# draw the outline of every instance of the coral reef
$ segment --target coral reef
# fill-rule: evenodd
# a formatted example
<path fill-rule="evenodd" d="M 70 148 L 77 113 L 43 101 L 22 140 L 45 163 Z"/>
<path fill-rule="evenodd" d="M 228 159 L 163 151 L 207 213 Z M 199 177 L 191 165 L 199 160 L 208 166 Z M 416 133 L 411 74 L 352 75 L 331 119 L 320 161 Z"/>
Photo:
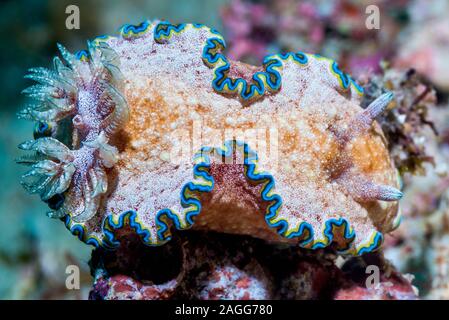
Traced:
<path fill-rule="evenodd" d="M 338 289 L 334 296 L 336 300 L 415 300 L 418 296 L 418 289 L 411 285 L 414 278 L 413 275 L 407 274 L 403 275 L 397 271 L 389 261 L 384 259 L 383 254 L 369 254 L 361 258 L 354 258 L 345 262 L 341 268 L 348 280 Z M 377 267 L 380 271 L 380 276 L 377 283 L 369 283 L 368 275 L 370 270 L 368 267 Z"/>
<path fill-rule="evenodd" d="M 399 221 L 397 200 L 401 198 L 397 173 L 388 153 L 385 139 L 374 119 L 384 111 L 393 97 L 391 93 L 382 94 L 363 110 L 359 106 L 362 89 L 351 77 L 340 70 L 336 62 L 320 56 L 299 52 L 267 56 L 259 68 L 228 59 L 222 52 L 225 48 L 224 39 L 218 32 L 203 25 L 145 21 L 137 26 L 125 25 L 118 36 L 101 36 L 88 43 L 88 50 L 73 55 L 59 45 L 64 62 L 55 57 L 54 69 L 34 68 L 28 77 L 40 83 L 25 90 L 25 94 L 38 101 L 22 111 L 19 116 L 39 122 L 36 139 L 22 143 L 19 148 L 36 153 L 18 160 L 32 167 L 21 181 L 29 192 L 38 194 L 51 208 L 50 216 L 63 219 L 68 229 L 83 241 L 96 246 L 115 247 L 134 232 L 148 245 L 164 244 L 172 237 L 172 229 L 184 230 L 190 228 L 249 235 L 273 242 L 295 243 L 305 248 L 316 249 L 336 243 L 338 252 L 357 255 L 376 250 L 381 245 L 384 234 L 396 228 Z"/>
<path fill-rule="evenodd" d="M 127 242 L 116 251 L 109 251 L 99 248 L 93 252 L 91 266 L 95 282 L 90 294 L 90 299 L 249 299 L 398 299 L 417 299 L 416 289 L 410 283 L 411 279 L 401 275 L 378 255 L 366 255 L 362 258 L 358 257 L 348 258 L 339 268 L 337 256 L 331 249 L 321 249 L 314 251 L 288 246 L 274 246 L 260 240 L 243 236 L 196 232 L 178 232 L 176 237 L 166 246 L 150 248 L 144 246 L 137 238 Z M 365 287 L 366 276 L 366 265 L 380 266 L 380 282 L 372 287 Z"/>
<path fill-rule="evenodd" d="M 385 67 L 382 73 L 370 76 L 366 79 L 362 76 L 361 81 L 365 82 L 364 99 L 361 106 L 367 106 L 379 95 L 385 90 L 395 93 L 395 97 L 391 104 L 391 108 L 380 117 L 379 121 L 383 131 L 389 143 L 389 151 L 392 158 L 402 176 L 406 173 L 417 174 L 425 174 L 424 163 L 433 163 L 433 159 L 426 150 L 423 138 L 427 133 L 426 129 L 431 129 L 435 136 L 439 134 L 433 123 L 428 118 L 429 109 L 435 107 L 437 100 L 436 93 L 431 84 L 426 81 L 413 69 L 392 69 Z"/>
<path fill-rule="evenodd" d="M 92 249 L 76 239 L 95 246 L 90 265 L 94 281 L 90 299 L 411 299 L 420 299 L 449 299 L 448 214 L 449 122 L 447 60 L 447 0 L 400 0 L 390 1 L 318 0 L 235 0 L 225 3 L 218 22 L 220 1 L 198 1 L 175 7 L 142 1 L 135 5 L 102 1 L 95 5 L 81 1 L 82 28 L 77 31 L 63 29 L 65 3 L 6 2 L 1 4 L 5 38 L 0 116 L 1 213 L 0 254 L 0 297 L 10 299 L 84 299 L 92 285 L 87 263 Z M 29 66 L 48 64 L 58 41 L 72 48 L 82 47 L 85 39 L 126 21 L 138 22 L 147 13 L 180 21 L 186 17 L 219 27 L 225 36 L 200 24 L 175 25 L 159 21 L 123 26 L 119 35 L 101 36 L 88 43 L 87 49 L 71 54 L 63 46 L 51 69 L 33 68 L 25 80 L 22 76 Z M 21 183 L 45 202 L 26 195 L 17 182 L 20 172 L 9 159 L 18 156 L 17 143 L 29 139 L 32 125 L 14 116 L 18 106 L 29 97 L 32 101 L 18 116 L 34 121 L 34 139 L 20 145 L 29 155 L 18 160 L 31 167 Z M 81 290 L 68 290 L 65 284 L 67 264 L 81 267 Z M 368 4 L 380 7 L 380 31 L 365 28 Z M 380 282 L 374 286 L 366 285 L 368 265 L 381 268 Z M 69 230 L 39 214 L 48 204 L 50 217 L 60 218 Z M 380 157 L 388 169 L 371 170 Z M 363 127 L 377 115 L 376 122 L 362 135 Z M 387 201 L 403 194 L 398 213 L 396 201 Z M 345 210 L 359 203 L 361 212 Z M 336 59 L 338 64 L 307 51 Z M 18 94 L 31 80 L 37 83 Z M 367 188 L 368 181 L 384 189 Z M 401 175 L 396 181 L 395 167 Z"/>
<path fill-rule="evenodd" d="M 405 176 L 404 182 L 406 190 L 406 194 L 402 208 L 403 222 L 399 228 L 387 238 L 386 243 L 385 255 L 397 266 L 400 271 L 413 273 L 416 277 L 415 283 L 419 287 L 423 297 L 433 299 L 445 299 L 449 297 L 446 285 L 448 282 L 447 277 L 448 263 L 447 259 L 448 211 L 448 190 L 449 184 L 448 175 L 449 153 L 447 137 L 449 115 L 447 105 L 442 104 L 429 110 L 429 117 L 439 134 L 436 139 L 433 131 L 429 129 L 421 131 L 421 139 L 427 152 L 433 159 L 432 163 L 425 163 L 426 176 Z"/>
<path fill-rule="evenodd" d="M 410 1 L 397 0 L 393 1 L 378 0 L 374 1 L 356 1 L 340 0 L 334 1 L 308 0 L 304 1 L 292 0 L 268 1 L 234 0 L 224 7 L 221 14 L 229 45 L 229 53 L 231 58 L 256 63 L 262 60 L 266 52 L 291 51 L 300 48 L 305 51 L 320 53 L 338 60 L 345 69 L 357 76 L 365 72 L 380 72 L 379 62 L 385 59 L 389 59 L 395 55 L 394 43 L 403 26 L 407 23 L 409 14 L 407 5 Z M 371 5 L 375 5 L 381 13 L 381 32 L 375 29 L 370 29 L 365 26 L 367 16 L 366 9 Z"/>

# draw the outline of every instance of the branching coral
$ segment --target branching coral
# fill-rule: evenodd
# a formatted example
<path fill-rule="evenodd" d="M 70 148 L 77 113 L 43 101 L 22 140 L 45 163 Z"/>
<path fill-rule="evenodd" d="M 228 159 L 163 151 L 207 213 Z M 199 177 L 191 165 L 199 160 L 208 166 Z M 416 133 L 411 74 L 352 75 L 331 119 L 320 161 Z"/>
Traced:
<path fill-rule="evenodd" d="M 147 21 L 137 26 L 123 26 L 119 36 L 102 36 L 89 43 L 89 50 L 72 55 L 60 47 L 66 65 L 55 59 L 55 70 L 33 69 L 30 77 L 42 84 L 25 92 L 43 103 L 25 109 L 21 116 L 48 124 L 51 137 L 43 137 L 21 144 L 22 149 L 36 152 L 36 156 L 20 160 L 33 166 L 25 177 L 27 189 L 48 202 L 58 195 L 60 206 L 51 216 L 63 218 L 67 227 L 84 242 L 97 246 L 114 247 L 135 232 L 146 245 L 160 245 L 171 239 L 173 229 L 183 230 L 190 228 L 249 235 L 269 241 L 296 244 L 309 249 L 319 249 L 335 243 L 337 251 L 357 255 L 377 249 L 382 243 L 383 235 L 398 226 L 397 201 L 401 196 L 396 170 L 390 159 L 383 134 L 374 120 L 387 106 L 392 98 L 391 94 L 380 95 L 364 111 L 359 105 L 363 89 L 332 60 L 317 55 L 300 52 L 266 56 L 262 66 L 251 66 L 228 58 L 224 55 L 225 41 L 218 32 L 203 25 Z M 71 118 L 71 131 L 64 129 L 63 133 L 71 135 L 71 148 L 57 141 L 60 121 Z"/>

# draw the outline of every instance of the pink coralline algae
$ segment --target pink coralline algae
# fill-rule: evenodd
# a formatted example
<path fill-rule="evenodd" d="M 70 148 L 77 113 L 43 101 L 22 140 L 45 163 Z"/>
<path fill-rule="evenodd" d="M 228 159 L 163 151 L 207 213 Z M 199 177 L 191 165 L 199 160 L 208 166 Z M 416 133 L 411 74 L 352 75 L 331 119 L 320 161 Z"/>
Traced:
<path fill-rule="evenodd" d="M 368 288 L 359 286 L 351 287 L 347 289 L 343 289 L 336 294 L 335 300 L 417 300 L 417 294 L 411 288 L 409 283 L 402 283 L 396 284 L 398 283 L 385 282 L 387 283 L 381 283 L 374 288 Z"/>
<path fill-rule="evenodd" d="M 414 300 L 418 299 L 418 291 L 411 283 L 413 279 L 413 275 L 403 275 L 396 270 L 388 261 L 384 259 L 382 255 L 368 255 L 361 259 L 347 261 L 341 268 L 345 274 L 345 279 L 342 283 L 341 287 L 335 291 L 334 300 Z M 374 283 L 369 277 L 368 266 L 379 268 L 380 272 L 379 278 Z"/>
<path fill-rule="evenodd" d="M 92 257 L 91 266 L 95 280 L 89 299 L 132 299 L 136 300 L 171 299 L 223 300 L 234 299 L 293 299 L 297 300 L 314 299 L 338 300 L 353 299 L 383 299 L 387 300 L 416 299 L 417 293 L 409 277 L 404 277 L 378 255 L 369 254 L 362 258 L 358 257 L 349 258 L 338 268 L 337 255 L 330 250 L 319 249 L 314 252 L 296 247 L 273 246 L 260 240 L 243 236 L 211 234 L 192 232 L 188 234 L 182 233 L 168 245 L 158 248 L 147 248 L 139 241 L 130 241 L 115 251 L 95 250 Z M 367 274 L 365 270 L 368 265 L 379 266 L 379 282 L 366 287 Z"/>
<path fill-rule="evenodd" d="M 146 285 L 128 276 L 122 275 L 117 275 L 109 278 L 97 277 L 95 279 L 93 290 L 90 295 L 90 299 L 94 300 L 98 299 L 105 300 L 164 300 L 169 298 L 174 290 L 172 285 L 175 282 L 162 285 Z"/>
<path fill-rule="evenodd" d="M 72 54 L 59 45 L 63 61 L 55 57 L 53 69 L 32 68 L 28 77 L 38 83 L 24 92 L 36 101 L 19 115 L 38 122 L 35 139 L 24 142 L 18 147 L 33 153 L 18 160 L 30 166 L 22 181 L 28 191 L 39 195 L 52 209 L 49 215 L 63 220 L 67 228 L 81 240 L 96 247 L 115 248 L 135 234 L 146 245 L 166 244 L 178 230 L 194 229 L 252 236 L 274 243 L 289 244 L 315 250 L 333 245 L 336 251 L 350 255 L 359 255 L 376 250 L 382 245 L 383 235 L 399 226 L 398 201 L 402 196 L 397 171 L 389 155 L 385 138 L 375 118 L 386 109 L 393 97 L 393 93 L 383 92 L 364 109 L 360 107 L 363 90 L 352 77 L 341 71 L 336 62 L 318 55 L 300 52 L 276 54 L 265 57 L 261 66 L 253 66 L 229 59 L 223 53 L 226 46 L 223 37 L 215 30 L 200 24 L 178 24 L 146 21 L 137 26 L 125 25 L 118 36 L 101 36 L 88 43 L 88 50 Z M 243 272 L 224 266 L 215 270 L 223 275 L 212 277 L 204 295 L 209 296 L 223 282 L 244 280 Z M 242 287 L 229 297 L 244 297 Z M 248 286 L 260 286 L 255 278 Z"/>
<path fill-rule="evenodd" d="M 203 287 L 197 296 L 201 299 L 208 300 L 256 300 L 267 299 L 270 297 L 268 288 L 269 282 L 264 279 L 261 280 L 250 273 L 246 273 L 231 265 L 232 266 L 217 267 L 213 270 L 209 277 L 199 280 Z"/>

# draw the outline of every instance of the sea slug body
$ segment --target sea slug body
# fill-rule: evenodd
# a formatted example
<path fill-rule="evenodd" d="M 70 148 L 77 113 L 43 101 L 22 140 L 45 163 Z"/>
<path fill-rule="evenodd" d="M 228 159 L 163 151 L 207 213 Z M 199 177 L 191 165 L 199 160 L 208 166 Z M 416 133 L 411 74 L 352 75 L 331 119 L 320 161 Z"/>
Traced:
<path fill-rule="evenodd" d="M 388 153 L 384 136 L 374 120 L 387 106 L 392 97 L 389 93 L 383 94 L 364 110 L 359 105 L 363 89 L 332 60 L 316 55 L 299 52 L 267 56 L 259 67 L 228 59 L 223 52 L 226 46 L 223 38 L 217 31 L 200 24 L 178 24 L 146 21 L 137 26 L 124 25 L 117 36 L 102 36 L 88 43 L 88 50 L 72 54 L 60 45 L 63 61 L 55 57 L 54 69 L 32 69 L 29 78 L 39 83 L 24 91 L 39 103 L 26 107 L 20 116 L 37 122 L 35 138 L 18 146 L 35 154 L 18 160 L 32 167 L 24 176 L 23 184 L 29 192 L 38 194 L 52 209 L 50 216 L 61 218 L 71 232 L 88 244 L 113 248 L 130 232 L 137 233 L 146 245 L 160 245 L 171 239 L 172 231 L 193 228 L 248 235 L 273 242 L 284 242 L 312 249 L 324 248 L 332 243 L 339 252 L 356 255 L 375 250 L 381 245 L 384 234 L 397 227 L 399 219 L 397 200 L 401 198 L 397 173 Z"/>

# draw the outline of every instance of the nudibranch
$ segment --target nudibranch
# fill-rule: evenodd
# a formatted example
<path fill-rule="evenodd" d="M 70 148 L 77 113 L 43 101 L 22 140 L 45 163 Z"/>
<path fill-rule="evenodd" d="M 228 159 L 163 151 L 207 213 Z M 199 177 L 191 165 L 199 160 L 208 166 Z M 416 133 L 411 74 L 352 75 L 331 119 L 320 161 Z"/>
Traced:
<path fill-rule="evenodd" d="M 300 52 L 266 56 L 261 66 L 251 66 L 225 57 L 225 41 L 218 31 L 199 24 L 173 24 L 163 21 L 146 21 L 136 26 L 124 25 L 117 36 L 101 36 L 88 43 L 88 50 L 72 54 L 59 45 L 63 61 L 55 57 L 53 69 L 31 68 L 28 78 L 38 82 L 24 92 L 36 101 L 18 115 L 37 122 L 34 139 L 23 143 L 18 147 L 33 153 L 18 160 L 31 167 L 21 181 L 29 192 L 38 194 L 51 208 L 50 216 L 61 219 L 72 233 L 88 244 L 110 248 L 117 247 L 126 236 L 135 232 L 146 245 L 160 245 L 169 240 L 175 230 L 194 229 L 249 235 L 275 243 L 286 243 L 312 249 L 323 248 L 332 244 L 339 253 L 358 255 L 380 248 L 384 234 L 394 229 L 399 224 L 398 201 L 401 197 L 398 174 L 387 151 L 385 138 L 375 119 L 389 104 L 393 94 L 385 93 L 365 109 L 359 107 L 363 89 L 332 60 L 317 55 Z"/>

